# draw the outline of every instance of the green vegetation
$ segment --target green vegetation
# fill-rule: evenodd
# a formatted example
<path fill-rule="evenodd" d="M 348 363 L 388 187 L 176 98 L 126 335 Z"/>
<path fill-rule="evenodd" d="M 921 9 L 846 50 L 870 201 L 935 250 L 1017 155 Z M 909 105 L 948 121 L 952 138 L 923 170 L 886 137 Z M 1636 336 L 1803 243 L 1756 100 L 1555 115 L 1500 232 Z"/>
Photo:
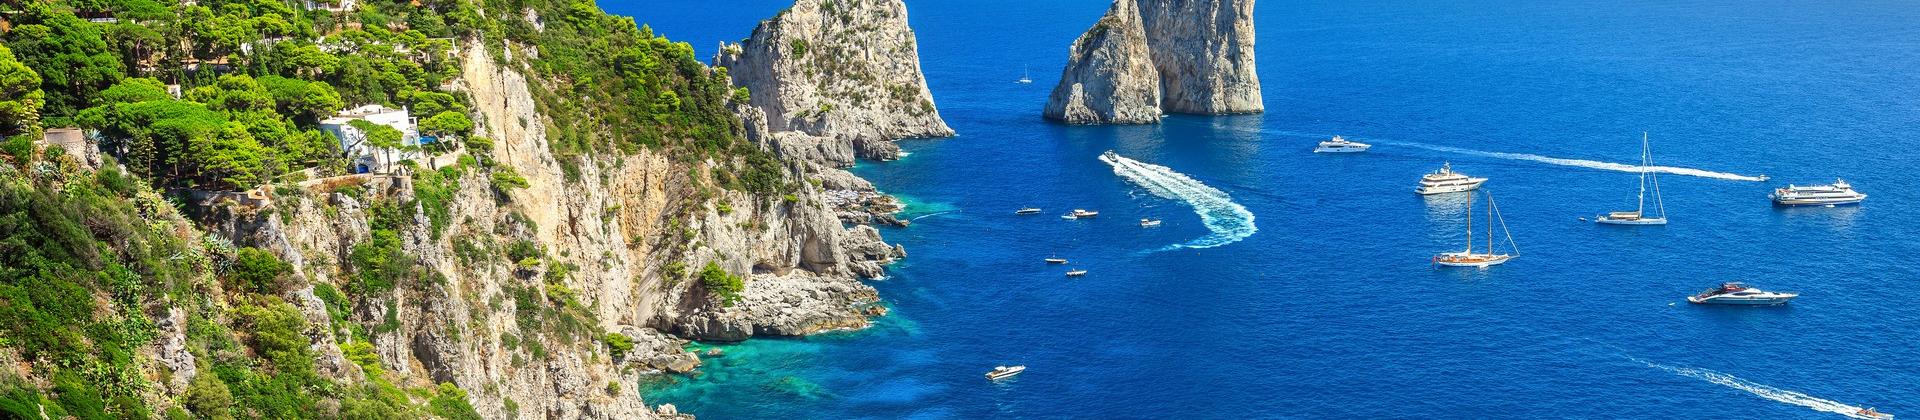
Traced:
<path fill-rule="evenodd" d="M 621 333 L 609 332 L 602 336 L 601 341 L 606 344 L 612 352 L 613 358 L 620 358 L 625 354 L 632 351 L 634 344 L 632 338 Z"/>
<path fill-rule="evenodd" d="M 250 247 L 239 249 L 233 267 L 231 289 L 264 294 L 276 294 L 286 287 L 286 277 L 292 273 L 292 266 L 267 251 L 257 248 Z"/>
<path fill-rule="evenodd" d="M 743 298 L 741 294 L 744 289 L 744 282 L 742 278 L 727 272 L 715 263 L 709 262 L 699 274 L 701 283 L 707 290 L 710 295 L 716 297 L 725 306 L 731 306 L 737 303 Z"/>

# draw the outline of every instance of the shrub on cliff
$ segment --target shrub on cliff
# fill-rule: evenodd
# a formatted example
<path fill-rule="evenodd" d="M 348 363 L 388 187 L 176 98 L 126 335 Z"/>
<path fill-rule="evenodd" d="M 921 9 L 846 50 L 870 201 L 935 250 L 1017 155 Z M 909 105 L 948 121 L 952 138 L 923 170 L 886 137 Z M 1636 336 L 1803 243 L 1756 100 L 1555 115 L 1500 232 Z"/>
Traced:
<path fill-rule="evenodd" d="M 702 285 L 707 289 L 709 294 L 719 299 L 723 306 L 731 306 L 739 302 L 742 298 L 741 292 L 744 291 L 744 282 L 741 277 L 728 273 L 713 262 L 709 262 L 703 269 L 700 275 Z"/>
<path fill-rule="evenodd" d="M 265 294 L 276 294 L 284 288 L 284 276 L 292 273 L 292 266 L 265 250 L 253 247 L 241 248 L 237 253 L 232 275 L 233 284 L 228 285 L 233 289 Z"/>

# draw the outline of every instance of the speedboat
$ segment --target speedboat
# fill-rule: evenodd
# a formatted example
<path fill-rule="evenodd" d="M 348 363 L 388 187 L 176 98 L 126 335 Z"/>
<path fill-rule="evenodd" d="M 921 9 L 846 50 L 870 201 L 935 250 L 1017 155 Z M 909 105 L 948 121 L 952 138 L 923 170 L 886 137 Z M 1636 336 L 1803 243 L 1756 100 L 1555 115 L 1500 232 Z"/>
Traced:
<path fill-rule="evenodd" d="M 1854 414 L 1873 419 L 1886 420 L 1890 420 L 1895 417 L 1891 414 L 1879 412 L 1874 408 L 1871 407 L 1859 410 Z"/>
<path fill-rule="evenodd" d="M 1635 211 L 1617 211 L 1595 217 L 1595 223 L 1617 225 L 1665 225 L 1667 220 L 1664 210 L 1664 204 L 1661 195 L 1657 175 L 1652 168 L 1651 157 L 1646 135 L 1643 131 L 1643 148 L 1642 161 L 1640 168 L 1638 206 Z M 1656 207 L 1659 213 L 1659 217 L 1648 217 L 1645 206 L 1649 180 L 1653 188 Z"/>
<path fill-rule="evenodd" d="M 1488 219 L 1486 236 L 1487 238 L 1486 247 L 1483 252 L 1475 252 L 1473 246 L 1472 205 L 1467 206 L 1466 245 L 1463 251 L 1437 254 L 1430 258 L 1430 263 L 1437 265 L 1451 267 L 1471 267 L 1482 268 L 1505 263 L 1518 256 L 1517 246 L 1505 224 L 1503 216 L 1499 212 L 1490 193 L 1488 193 Z M 1496 220 L 1505 234 L 1512 253 L 1495 253 L 1493 236 L 1493 227 Z"/>
<path fill-rule="evenodd" d="M 1065 264 L 1069 261 L 1067 259 L 1055 257 L 1050 257 L 1043 260 L 1049 264 Z"/>
<path fill-rule="evenodd" d="M 1074 209 L 1073 211 L 1062 216 L 1063 218 L 1070 219 L 1093 218 L 1098 216 L 1099 212 L 1095 211 L 1090 211 L 1082 209 Z"/>
<path fill-rule="evenodd" d="M 1070 277 L 1075 277 L 1084 276 L 1088 271 L 1084 269 L 1075 269 L 1069 271 L 1064 274 Z"/>
<path fill-rule="evenodd" d="M 1315 153 L 1344 153 L 1363 152 L 1368 150 L 1371 146 L 1368 144 L 1349 141 L 1340 136 L 1336 135 L 1329 140 L 1320 142 L 1314 150 Z"/>
<path fill-rule="evenodd" d="M 1777 305 L 1787 303 L 1799 294 L 1792 292 L 1774 292 L 1764 291 L 1739 282 L 1727 282 L 1716 288 L 1707 290 L 1687 298 L 1689 302 L 1697 304 L 1754 305 Z"/>
<path fill-rule="evenodd" d="M 1162 222 L 1160 220 L 1149 218 L 1142 218 L 1139 224 L 1143 227 L 1155 227 L 1160 226 Z"/>
<path fill-rule="evenodd" d="M 1041 213 L 1042 209 L 1033 207 L 1024 207 L 1014 212 L 1018 215 L 1029 215 Z"/>
<path fill-rule="evenodd" d="M 1422 195 L 1429 195 L 1470 191 L 1478 189 L 1488 178 L 1476 178 L 1452 171 L 1449 163 L 1444 163 L 1440 170 L 1424 175 L 1416 192 Z"/>
<path fill-rule="evenodd" d="M 1790 185 L 1785 188 L 1776 189 L 1769 197 L 1776 205 L 1785 206 L 1827 206 L 1853 204 L 1858 204 L 1866 199 L 1867 195 L 1853 190 L 1850 184 L 1841 179 L 1832 184 L 1826 185 L 1800 186 Z"/>
<path fill-rule="evenodd" d="M 1017 365 L 1015 366 L 998 366 L 992 371 L 985 374 L 985 377 L 989 380 L 999 380 L 1011 377 L 1022 373 L 1026 367 L 1023 365 Z"/>

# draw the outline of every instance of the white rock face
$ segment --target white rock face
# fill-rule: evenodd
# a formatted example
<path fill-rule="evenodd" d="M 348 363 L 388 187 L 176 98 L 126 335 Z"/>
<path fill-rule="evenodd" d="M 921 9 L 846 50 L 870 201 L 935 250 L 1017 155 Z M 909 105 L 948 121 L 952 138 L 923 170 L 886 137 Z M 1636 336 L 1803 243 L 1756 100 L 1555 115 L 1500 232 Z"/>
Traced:
<path fill-rule="evenodd" d="M 1102 19 L 1080 37 L 1072 46 L 1068 65 L 1049 99 L 1043 115 L 1048 118 L 1074 124 L 1129 124 L 1158 122 L 1161 111 L 1159 106 L 1161 85 L 1154 66 L 1136 0 L 1116 0 Z"/>
<path fill-rule="evenodd" d="M 1056 87 L 1044 113 L 1049 118 L 1075 124 L 1137 123 L 1157 123 L 1160 112 L 1212 114 L 1258 113 L 1264 110 L 1254 59 L 1253 0 L 1115 0 L 1105 17 L 1075 42 L 1060 83 Z M 1150 65 L 1142 65 L 1142 54 Z M 1142 94 L 1151 87 L 1153 95 Z M 1136 25 L 1141 35 L 1134 37 Z"/>
<path fill-rule="evenodd" d="M 798 0 L 792 7 L 760 23 L 749 38 L 737 44 L 723 44 L 714 59 L 714 65 L 728 68 L 735 85 L 749 89 L 751 106 L 761 111 L 776 151 L 834 166 L 850 166 L 855 157 L 883 160 L 897 159 L 898 149 L 890 141 L 903 138 L 952 136 L 954 132 L 939 116 L 920 69 L 916 41 L 908 24 L 905 4 L 900 0 Z"/>

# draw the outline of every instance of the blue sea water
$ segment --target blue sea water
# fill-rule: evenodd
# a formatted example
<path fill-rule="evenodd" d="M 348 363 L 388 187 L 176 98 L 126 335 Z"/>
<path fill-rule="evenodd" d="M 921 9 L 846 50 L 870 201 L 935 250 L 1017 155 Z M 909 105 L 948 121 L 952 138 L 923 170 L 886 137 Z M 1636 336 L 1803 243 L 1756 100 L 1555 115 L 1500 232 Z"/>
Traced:
<path fill-rule="evenodd" d="M 1266 114 L 1223 117 L 1175 115 L 1158 126 L 1072 127 L 1046 123 L 1038 115 L 1073 39 L 1103 13 L 1107 1 L 913 1 L 909 3 L 927 77 L 942 114 L 961 136 L 901 142 L 910 157 L 894 162 L 860 164 L 855 171 L 909 201 L 913 227 L 883 232 L 912 253 L 875 285 L 895 311 L 865 331 L 730 344 L 697 375 L 643 384 L 649 404 L 671 403 L 705 418 L 1260 417 L 1311 418 L 1835 418 L 1863 406 L 1920 416 L 1920 290 L 1913 263 L 1920 250 L 1920 45 L 1920 3 L 1897 1 L 1676 0 L 1672 1 L 1262 1 L 1255 12 Z M 1523 256 L 1487 270 L 1431 268 L 1428 256 L 1461 247 L 1466 197 L 1423 199 L 1410 192 L 1418 177 L 1450 160 L 1457 170 L 1486 177 Z M 602 5 L 710 54 L 716 41 L 741 39 L 786 2 L 610 1 Z M 1661 176 L 1671 226 L 1633 228 L 1597 226 L 1576 218 L 1633 207 L 1635 174 L 1594 167 L 1636 162 L 1640 133 L 1650 132 L 1657 164 L 1699 171 Z M 1831 181 L 1842 176 L 1873 197 L 1859 207 L 1774 209 L 1764 198 L 1771 187 Z M 1682 297 L 1726 279 L 1805 294 L 1789 306 L 1762 308 L 1699 307 Z M 1096 156 L 1107 150 L 1184 175 L 1192 182 L 1158 173 L 1123 177 Z M 1334 134 L 1378 145 L 1366 155 L 1331 156 L 1308 153 L 1314 142 Z M 980 375 L 997 364 L 1025 364 L 1027 373 L 996 385 Z M 1073 280 L 1039 260 L 1056 253 L 1091 273 Z M 1100 219 L 1068 222 L 1055 216 L 1076 207 L 1101 210 Z M 1044 215 L 1015 217 L 1013 208 L 1043 206 Z M 1140 217 L 1164 218 L 1160 228 L 1140 229 Z M 1013 84 L 1028 65 L 1035 83 Z"/>

